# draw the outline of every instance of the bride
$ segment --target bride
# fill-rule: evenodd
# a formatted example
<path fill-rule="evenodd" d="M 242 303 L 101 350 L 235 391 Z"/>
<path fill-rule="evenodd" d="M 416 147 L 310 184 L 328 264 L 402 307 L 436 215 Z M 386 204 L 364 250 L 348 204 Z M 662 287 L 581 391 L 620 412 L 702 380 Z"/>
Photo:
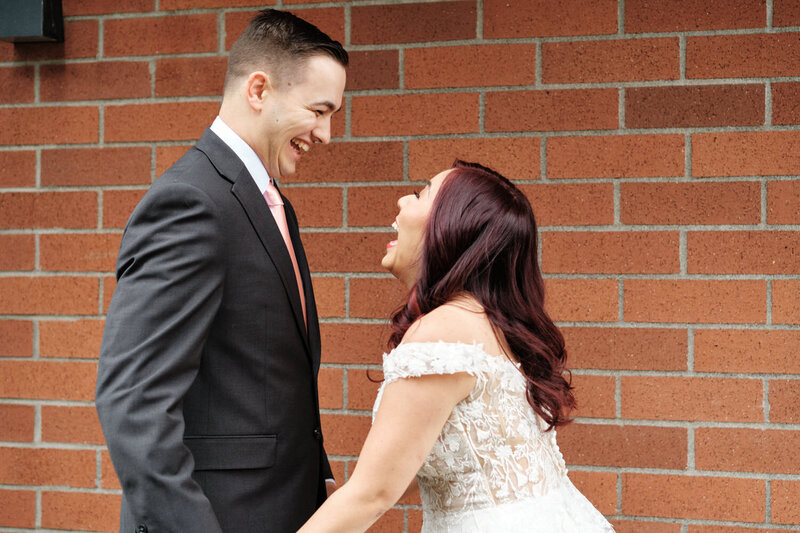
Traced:
<path fill-rule="evenodd" d="M 569 383 L 564 378 L 566 354 L 562 335 L 544 310 L 543 282 L 537 262 L 536 225 L 529 201 L 509 180 L 480 165 L 456 161 L 453 168 L 439 173 L 421 190 L 398 200 L 399 212 L 393 225 L 398 239 L 388 243 L 382 265 L 411 289 L 406 302 L 392 318 L 391 352 L 383 356 L 384 380 L 375 403 L 373 422 L 350 480 L 335 492 L 299 532 L 363 532 L 398 501 L 416 475 L 423 506 L 423 533 L 575 533 L 612 532 L 610 524 L 569 481 L 554 429 L 569 422 L 566 414 L 575 404 Z"/>

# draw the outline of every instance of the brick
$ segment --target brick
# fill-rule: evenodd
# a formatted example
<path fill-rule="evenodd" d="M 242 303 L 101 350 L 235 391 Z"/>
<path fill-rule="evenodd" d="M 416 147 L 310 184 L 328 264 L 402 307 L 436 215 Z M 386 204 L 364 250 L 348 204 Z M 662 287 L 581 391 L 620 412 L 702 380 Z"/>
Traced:
<path fill-rule="evenodd" d="M 689 525 L 689 533 L 775 533 L 774 529 L 755 528 L 726 526 L 719 526 Z"/>
<path fill-rule="evenodd" d="M 105 442 L 101 427 L 94 406 L 73 406 L 65 407 L 44 405 L 42 409 L 41 429 L 42 429 L 42 442 L 51 442 L 89 444 L 103 445 Z"/>
<path fill-rule="evenodd" d="M 159 97 L 170 96 L 191 96 L 222 95 L 227 63 L 226 57 L 200 57 L 198 58 L 171 58 L 161 59 L 156 62 L 155 79 L 155 96 Z"/>
<path fill-rule="evenodd" d="M 413 179 L 426 180 L 451 166 L 456 158 L 466 161 L 476 162 L 493 169 L 512 180 L 534 180 L 540 178 L 540 139 L 531 137 L 504 137 L 502 138 L 459 138 L 416 140 L 409 140 L 409 177 Z"/>
<path fill-rule="evenodd" d="M 655 3 L 644 0 L 627 0 L 625 4 L 625 32 L 637 33 L 714 30 L 766 27 L 766 6 L 762 0 L 711 0 L 700 3 L 689 0 L 665 0 Z"/>
<path fill-rule="evenodd" d="M 382 364 L 381 354 L 384 353 L 389 336 L 389 332 L 386 326 L 369 324 L 344 324 L 324 323 L 320 325 L 323 350 L 322 360 L 327 363 Z"/>
<path fill-rule="evenodd" d="M 795 453 L 800 445 L 800 431 L 751 429 L 745 428 L 696 428 L 695 433 L 695 464 L 698 469 L 722 471 L 779 473 L 793 474 L 800 471 L 800 457 Z"/>
<path fill-rule="evenodd" d="M 800 482 L 796 481 L 782 480 L 772 480 L 771 485 L 772 504 L 771 506 L 772 522 L 782 524 L 800 524 L 800 510 L 796 504 L 800 499 Z"/>
<path fill-rule="evenodd" d="M 408 293 L 407 287 L 394 278 L 350 278 L 350 296 L 349 317 L 388 319 L 393 312 L 405 301 Z"/>
<path fill-rule="evenodd" d="M 800 123 L 800 83 L 774 83 L 772 86 L 772 123 L 776 125 L 792 124 L 796 124 Z"/>
<path fill-rule="evenodd" d="M 350 409 L 372 411 L 383 376 L 382 371 L 376 370 L 348 369 L 347 373 L 348 393 L 347 408 Z"/>
<path fill-rule="evenodd" d="M 36 184 L 36 153 L 33 151 L 26 150 L 22 151 L 0 151 L 0 188 L 9 187 L 34 187 Z"/>
<path fill-rule="evenodd" d="M 791 423 L 795 424 L 800 423 L 800 407 L 797 403 L 797 398 L 800 398 L 800 380 L 769 380 L 769 421 L 775 423 Z"/>
<path fill-rule="evenodd" d="M 151 150 L 147 147 L 106 147 L 100 148 L 53 149 L 42 150 L 42 160 L 41 181 L 43 186 L 84 186 L 150 184 Z"/>
<path fill-rule="evenodd" d="M 631 280 L 624 281 L 624 306 L 625 320 L 633 322 L 717 323 L 764 323 L 766 318 L 766 283 L 755 280 Z"/>
<path fill-rule="evenodd" d="M 318 314 L 320 318 L 341 317 L 345 317 L 345 298 L 344 294 L 345 286 L 344 278 L 316 277 L 312 278 L 317 309 Z"/>
<path fill-rule="evenodd" d="M 404 80 L 405 88 L 436 88 L 486 86 L 532 85 L 535 81 L 536 44 L 494 44 L 496 45 L 411 48 L 405 51 L 404 58 L 405 75 Z"/>
<path fill-rule="evenodd" d="M 13 361 L 0 361 L 0 397 L 9 398 L 89 401 L 93 400 L 96 376 L 96 364 L 87 362 Z"/>
<path fill-rule="evenodd" d="M 36 494 L 34 491 L 12 490 L 0 489 L 0 524 L 6 527 L 34 528 L 36 521 Z"/>
<path fill-rule="evenodd" d="M 632 274 L 659 273 L 678 273 L 680 268 L 679 234 L 675 232 L 547 232 L 542 234 L 542 253 L 541 268 L 544 273 L 609 273 Z"/>
<path fill-rule="evenodd" d="M 529 200 L 534 211 L 536 222 L 539 227 L 548 226 L 593 225 L 613 224 L 614 214 L 613 184 L 573 184 L 541 183 L 539 184 L 527 184 L 519 186 Z"/>
<path fill-rule="evenodd" d="M 665 128 L 763 125 L 765 116 L 765 89 L 763 85 L 722 85 L 626 88 L 625 93 L 625 126 L 631 128 Z"/>
<path fill-rule="evenodd" d="M 800 324 L 800 306 L 797 305 L 797 295 L 800 294 L 800 280 L 772 280 L 772 318 L 774 323 L 783 324 Z"/>
<path fill-rule="evenodd" d="M 766 490 L 764 480 L 701 476 L 689 476 L 622 473 L 622 514 L 628 515 L 752 522 L 763 522 L 765 518 L 765 498 Z M 745 501 L 741 495 L 748 495 Z"/>
<path fill-rule="evenodd" d="M 198 9 L 203 9 L 235 7 L 261 6 L 274 5 L 276 1 L 248 0 L 161 0 L 159 7 L 161 11 L 171 10 Z"/>
<path fill-rule="evenodd" d="M 64 21 L 64 41 L 59 43 L 20 43 L 10 44 L 6 49 L 0 48 L 0 61 L 32 61 L 53 59 L 58 60 L 82 58 L 93 58 L 97 56 L 98 52 L 99 33 L 97 20 L 89 20 L 71 21 Z"/>
<path fill-rule="evenodd" d="M 185 154 L 193 145 L 176 145 L 174 146 L 156 146 L 156 178 L 162 174 Z"/>
<path fill-rule="evenodd" d="M 0 314 L 17 314 L 21 315 L 34 314 L 97 314 L 98 300 L 98 284 L 96 278 L 59 276 L 57 277 L 0 277 Z"/>
<path fill-rule="evenodd" d="M 178 15 L 138 18 L 111 19 L 104 21 L 104 55 L 109 57 L 212 52 L 217 51 L 217 14 L 201 14 L 199 15 Z"/>
<path fill-rule="evenodd" d="M 0 68 L 0 86 L 4 87 L 0 95 L 0 104 L 25 103 L 30 103 L 34 101 L 34 82 L 35 70 L 33 66 L 20 66 L 16 67 L 6 67 Z"/>
<path fill-rule="evenodd" d="M 109 305 L 116 285 L 116 280 L 114 276 L 106 276 L 102 278 L 103 310 L 104 314 L 108 312 Z"/>
<path fill-rule="evenodd" d="M 32 442 L 34 438 L 34 424 L 35 410 L 34 406 L 26 405 L 22 405 L 0 404 L 0 419 L 4 420 L 0 429 L 0 441 L 28 442 Z"/>
<path fill-rule="evenodd" d="M 772 132 L 756 132 L 704 133 L 692 134 L 692 175 L 697 177 L 751 176 L 795 174 L 800 166 L 800 132 L 792 131 L 774 131 Z"/>
<path fill-rule="evenodd" d="M 322 368 L 319 373 L 318 382 L 320 407 L 324 409 L 341 409 L 343 406 L 343 370 L 339 368 Z"/>
<path fill-rule="evenodd" d="M 371 417 L 363 415 L 329 415 L 323 414 L 321 417 L 323 434 L 325 438 L 325 446 L 327 454 L 336 455 L 345 455 L 354 456 L 358 455 L 371 425 Z"/>
<path fill-rule="evenodd" d="M 675 177 L 684 175 L 685 144 L 683 135 L 611 135 L 594 137 L 562 137 L 548 138 L 546 152 L 548 178 L 626 178 L 649 177 Z"/>
<path fill-rule="evenodd" d="M 4 251 L 0 257 L 0 270 L 5 271 L 14 271 L 31 270 L 35 268 L 35 236 L 26 234 L 5 234 L 0 236 L 0 250 Z"/>
<path fill-rule="evenodd" d="M 687 334 L 685 330 L 660 328 L 653 329 L 642 328 L 567 327 L 562 329 L 566 342 L 569 368 L 594 369 L 674 371 L 687 370 Z"/>
<path fill-rule="evenodd" d="M 617 32 L 617 2 L 613 0 L 588 0 L 577 3 L 566 0 L 484 0 L 484 38 L 512 38 L 612 34 Z"/>
<path fill-rule="evenodd" d="M 611 376 L 600 376 L 581 374 L 572 374 L 572 381 L 577 407 L 571 416 L 576 417 L 611 418 L 615 418 L 616 408 L 615 393 L 616 389 L 615 378 Z"/>
<path fill-rule="evenodd" d="M 773 26 L 800 26 L 800 6 L 793 0 L 774 0 L 773 5 Z"/>
<path fill-rule="evenodd" d="M 186 140 L 198 139 L 212 122 L 218 113 L 219 104 L 215 102 L 182 102 L 176 103 L 140 104 L 109 106 L 105 110 L 105 141 L 111 142 Z"/>
<path fill-rule="evenodd" d="M 71 487 L 94 487 L 95 475 L 95 450 L 77 450 L 34 448 L 22 448 L 0 447 L 0 483 L 19 485 L 63 485 Z"/>
<path fill-rule="evenodd" d="M 687 459 L 687 430 L 683 428 L 673 428 L 646 426 L 590 424 L 574 423 L 558 430 L 558 443 L 568 464 L 646 468 L 663 468 L 680 469 L 685 468 Z"/>
<path fill-rule="evenodd" d="M 88 228 L 96 226 L 97 216 L 97 194 L 93 192 L 21 192 L 19 193 L 0 193 L 0 228 L 21 228 L 25 229 L 42 228 Z"/>
<path fill-rule="evenodd" d="M 394 237 L 389 233 L 307 233 L 302 236 L 311 271 L 316 272 L 384 272 L 380 262 L 385 252 L 385 244 Z"/>
<path fill-rule="evenodd" d="M 403 530 L 404 524 L 404 513 L 403 509 L 397 508 L 389 510 L 380 517 L 370 528 L 370 532 L 379 533 L 394 533 Z"/>
<path fill-rule="evenodd" d="M 130 215 L 147 190 L 142 190 L 120 190 L 116 191 L 110 190 L 103 192 L 103 215 L 102 228 L 124 228 Z"/>
<path fill-rule="evenodd" d="M 145 62 L 109 61 L 109 62 L 75 63 L 44 65 L 40 66 L 40 97 L 43 102 L 60 101 L 135 98 L 142 98 L 151 96 L 149 64 Z"/>
<path fill-rule="evenodd" d="M 399 87 L 399 52 L 395 50 L 371 50 L 369 51 L 348 51 L 349 57 L 349 65 L 347 70 L 346 91 L 376 89 L 390 89 Z"/>
<path fill-rule="evenodd" d="M 625 224 L 692 225 L 707 224 L 756 224 L 760 223 L 761 186 L 756 182 L 726 182 L 724 183 L 623 183 L 620 187 L 620 220 Z"/>
<path fill-rule="evenodd" d="M 98 359 L 104 324 L 104 319 L 80 319 L 78 320 L 61 320 L 57 321 L 41 320 L 39 326 L 39 349 L 41 357 L 75 358 Z"/>
<path fill-rule="evenodd" d="M 767 224 L 800 224 L 800 181 L 767 181 Z"/>
<path fill-rule="evenodd" d="M 661 522 L 655 522 L 650 520 L 644 521 L 624 520 L 610 520 L 611 523 L 615 529 L 615 533 L 680 533 L 683 531 L 681 524 L 673 524 Z"/>
<path fill-rule="evenodd" d="M 93 271 L 112 272 L 116 262 L 121 236 L 118 232 L 111 234 L 49 234 L 40 236 L 40 264 L 43 271 L 69 271 L 73 272 L 86 271 Z"/>
<path fill-rule="evenodd" d="M 352 227 L 363 226 L 374 226 L 389 227 L 396 217 L 399 210 L 397 203 L 399 198 L 411 194 L 415 190 L 419 191 L 424 185 L 418 183 L 414 185 L 398 186 L 364 187 L 349 187 L 347 192 L 348 200 L 348 226 Z"/>
<path fill-rule="evenodd" d="M 467 93 L 444 93 L 440 94 L 417 94 L 368 96 L 352 97 L 351 130 L 354 136 L 414 135 L 478 132 L 479 127 L 479 103 L 477 94 Z"/>
<path fill-rule="evenodd" d="M 319 28 L 333 39 L 341 42 L 345 42 L 344 21 L 344 11 L 342 7 L 336 8 L 319 8 L 298 10 L 292 8 L 292 12 Z M 226 12 L 225 17 L 226 50 L 229 50 L 245 29 L 257 12 Z M 261 6 L 263 2 L 256 4 Z"/>
<path fill-rule="evenodd" d="M 675 38 L 662 38 L 660 39 L 630 39 L 544 43 L 542 50 L 542 82 L 547 83 L 593 83 L 635 81 L 668 80 L 680 79 L 679 41 Z"/>
<path fill-rule="evenodd" d="M 101 488 L 120 490 L 121 489 L 121 485 L 117 477 L 109 454 L 107 450 L 103 450 L 101 453 Z"/>
<path fill-rule="evenodd" d="M 327 145 L 317 145 L 299 162 L 297 175 L 289 178 L 286 182 L 337 182 L 401 180 L 403 176 L 403 146 L 401 142 L 337 142 Z"/>
<path fill-rule="evenodd" d="M 104 494 L 73 492 L 60 492 L 42 491 L 42 516 L 41 521 L 42 527 L 56 529 L 78 529 L 88 531 L 112 531 L 118 528 L 121 496 L 116 494 Z"/>
<path fill-rule="evenodd" d="M 798 243 L 800 232 L 782 231 L 749 231 L 745 232 L 688 232 L 688 273 L 793 274 L 800 274 L 800 247 Z"/>
<path fill-rule="evenodd" d="M 476 5 L 475 1 L 454 1 L 446 2 L 369 6 L 352 6 L 351 11 L 351 44 L 368 44 L 445 41 L 471 39 L 476 38 L 476 24 L 477 20 Z"/>
<path fill-rule="evenodd" d="M 618 112 L 618 91 L 614 89 L 569 89 L 564 90 L 507 91 L 487 93 L 485 97 L 485 129 L 490 132 L 511 131 L 592 130 L 613 129 L 619 127 Z"/>
<path fill-rule="evenodd" d="M 593 472 L 570 470 L 568 474 L 570 479 L 576 487 L 601 513 L 609 515 L 616 514 L 617 494 L 616 495 L 617 474 L 610 472 Z"/>
<path fill-rule="evenodd" d="M 621 383 L 622 417 L 629 419 L 738 422 L 762 422 L 764 418 L 762 402 L 763 386 L 759 380 L 751 379 L 695 377 L 667 377 L 623 376 Z"/>
<path fill-rule="evenodd" d="M 290 201 L 297 215 L 300 227 L 342 227 L 342 202 L 343 190 L 338 187 L 305 187 L 301 188 L 283 187 L 282 192 Z"/>
<path fill-rule="evenodd" d="M 33 336 L 33 322 L 26 320 L 13 320 L 0 320 L 0 338 L 4 339 L 0 348 L 0 357 L 31 357 L 33 354 L 32 342 Z"/>
<path fill-rule="evenodd" d="M 21 108 L 8 108 L 0 109 L 0 123 L 4 124 L 0 132 L 0 144 L 7 145 L 24 145 L 94 143 L 98 141 L 98 132 L 99 116 L 97 108 L 88 106 L 72 107 L 51 106 L 47 107 Z"/>
<path fill-rule="evenodd" d="M 800 361 L 797 357 L 797 346 L 800 346 L 800 330 L 773 330 L 769 331 L 755 330 L 697 329 L 695 333 L 695 371 L 728 372 L 758 374 L 762 373 L 781 374 L 800 374 Z"/>
<path fill-rule="evenodd" d="M 686 78 L 734 78 L 796 76 L 800 73 L 800 40 L 795 33 L 777 33 L 775 34 L 756 34 L 688 37 L 686 45 Z"/>
<path fill-rule="evenodd" d="M 546 295 L 545 308 L 552 319 L 558 321 L 577 321 L 610 322 L 618 320 L 618 284 L 616 280 L 596 279 L 545 279 Z"/>
<path fill-rule="evenodd" d="M 408 509 L 408 527 L 407 531 L 410 533 L 418 533 L 421 531 L 423 520 L 423 513 L 421 509 Z"/>
<path fill-rule="evenodd" d="M 105 0 L 63 0 L 62 8 L 64 16 L 92 15 L 131 12 L 141 12 L 152 11 L 155 6 L 155 0 L 128 0 L 123 3 L 110 3 Z"/>

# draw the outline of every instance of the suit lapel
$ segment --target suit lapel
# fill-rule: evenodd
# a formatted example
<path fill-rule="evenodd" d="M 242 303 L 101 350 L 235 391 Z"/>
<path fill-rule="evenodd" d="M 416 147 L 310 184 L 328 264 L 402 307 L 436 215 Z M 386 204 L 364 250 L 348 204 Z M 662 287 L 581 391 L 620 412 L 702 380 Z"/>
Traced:
<path fill-rule="evenodd" d="M 281 233 L 272 215 L 255 182 L 244 165 L 230 148 L 226 145 L 211 130 L 207 130 L 197 144 L 197 148 L 205 153 L 220 173 L 233 183 L 231 191 L 240 203 L 267 253 L 277 270 L 290 302 L 296 325 L 303 340 L 310 359 L 314 359 L 309 341 L 309 336 L 302 315 L 302 309 L 293 266 Z M 292 238 L 294 242 L 297 223 L 292 211 L 292 221 L 289 225 Z M 307 266 L 303 253 L 303 264 L 306 270 L 306 276 L 301 275 L 306 288 Z"/>

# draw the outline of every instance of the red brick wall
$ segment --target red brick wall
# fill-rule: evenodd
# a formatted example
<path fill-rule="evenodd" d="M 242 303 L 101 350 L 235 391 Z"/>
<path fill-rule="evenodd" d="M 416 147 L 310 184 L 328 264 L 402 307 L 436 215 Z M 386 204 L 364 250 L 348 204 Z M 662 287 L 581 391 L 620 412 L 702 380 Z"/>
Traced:
<path fill-rule="evenodd" d="M 576 423 L 558 434 L 574 482 L 622 532 L 749 533 L 800 528 L 800 178 L 800 10 L 792 0 L 583 0 L 344 1 L 282 0 L 277 7 L 293 9 L 348 45 L 352 58 L 344 111 L 334 121 L 334 143 L 314 149 L 285 188 L 301 218 L 323 321 L 322 398 L 327 445 L 340 481 L 353 470 L 377 386 L 366 379 L 366 368 L 378 368 L 387 332 L 384 319 L 403 292 L 379 267 L 398 195 L 449 165 L 456 156 L 489 164 L 517 181 L 530 197 L 542 229 L 541 257 L 552 313 L 566 335 L 580 407 Z M 200 135 L 217 111 L 227 50 L 262 0 L 64 0 L 66 43 L 0 47 L 0 528 L 113 531 L 120 493 L 91 402 L 104 313 L 114 287 L 112 270 L 123 225 L 147 186 Z M 421 518 L 417 496 L 389 511 L 375 531 L 418 531 Z"/>

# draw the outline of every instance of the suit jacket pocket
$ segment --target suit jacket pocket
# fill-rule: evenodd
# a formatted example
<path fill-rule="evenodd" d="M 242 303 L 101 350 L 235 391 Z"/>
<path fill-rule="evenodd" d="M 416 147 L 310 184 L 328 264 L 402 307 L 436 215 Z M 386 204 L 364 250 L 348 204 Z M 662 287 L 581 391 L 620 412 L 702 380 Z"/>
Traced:
<path fill-rule="evenodd" d="M 245 436 L 184 436 L 184 443 L 190 450 L 194 458 L 196 471 L 205 470 L 254 469 L 271 467 L 275 462 L 277 450 L 277 435 L 247 435 Z"/>

